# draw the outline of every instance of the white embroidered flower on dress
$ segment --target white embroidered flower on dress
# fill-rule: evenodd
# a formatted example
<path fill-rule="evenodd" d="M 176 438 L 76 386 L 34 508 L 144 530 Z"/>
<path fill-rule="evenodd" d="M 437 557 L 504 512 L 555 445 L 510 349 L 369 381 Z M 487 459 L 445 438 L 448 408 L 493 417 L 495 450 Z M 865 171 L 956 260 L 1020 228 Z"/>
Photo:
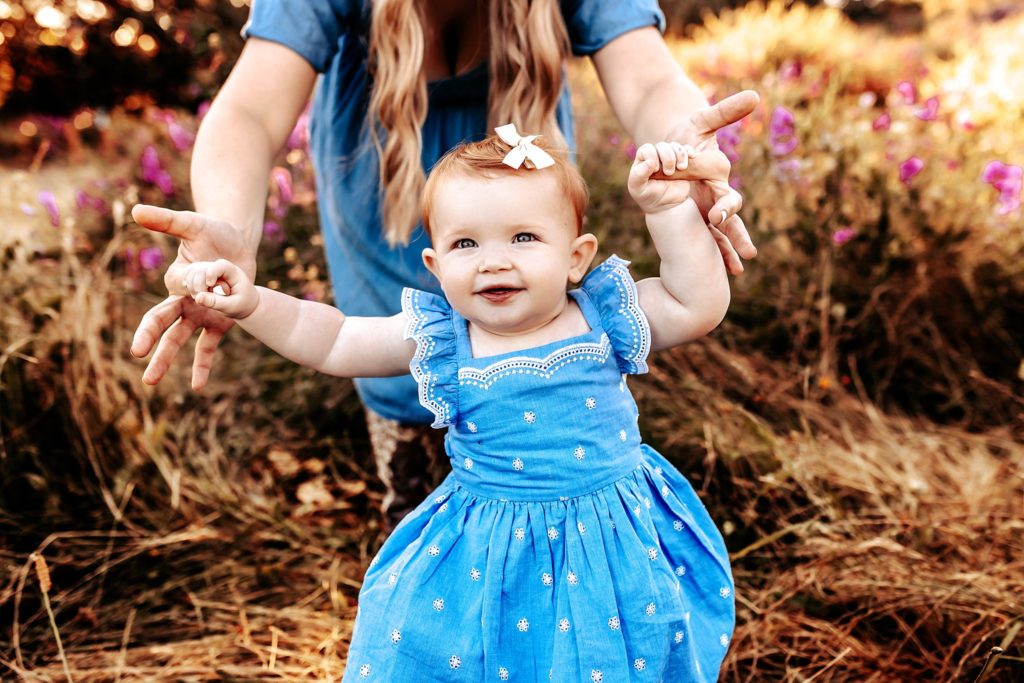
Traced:
<path fill-rule="evenodd" d="M 574 451 L 574 455 L 577 460 L 582 460 L 584 457 L 586 452 L 583 446 L 577 446 Z"/>
<path fill-rule="evenodd" d="M 553 582 L 553 578 L 551 574 L 544 572 L 541 578 L 543 585 L 547 586 L 551 586 Z"/>
<path fill-rule="evenodd" d="M 401 632 L 397 629 L 393 629 L 390 634 L 390 639 L 392 643 L 396 644 L 401 641 Z"/>
<path fill-rule="evenodd" d="M 634 661 L 634 667 L 637 671 L 641 671 L 645 670 L 646 666 L 646 662 L 644 658 L 636 658 Z"/>
<path fill-rule="evenodd" d="M 566 618 L 561 618 L 558 623 L 558 627 L 559 631 L 565 633 L 570 629 L 570 621 Z"/>
<path fill-rule="evenodd" d="M 577 575 L 573 572 L 569 570 L 567 577 L 568 583 L 571 585 L 578 585 L 578 579 Z"/>
<path fill-rule="evenodd" d="M 457 655 L 453 655 L 449 660 L 449 664 L 451 669 L 458 669 L 461 665 L 461 659 Z"/>
<path fill-rule="evenodd" d="M 436 545 L 432 545 L 428 547 L 428 554 L 433 557 L 438 556 L 440 552 L 440 548 Z"/>
<path fill-rule="evenodd" d="M 371 668 L 369 664 L 364 664 L 359 668 L 359 673 L 361 677 L 368 677 L 371 671 Z"/>
<path fill-rule="evenodd" d="M 441 598 L 437 598 L 433 600 L 432 605 L 435 611 L 442 611 L 444 608 L 444 600 Z"/>
<path fill-rule="evenodd" d="M 524 528 L 519 527 L 514 530 L 514 538 L 519 541 L 524 540 L 525 536 L 525 532 Z"/>
<path fill-rule="evenodd" d="M 611 630 L 619 630 L 620 626 L 620 620 L 618 616 L 612 616 L 608 621 L 608 625 Z"/>
<path fill-rule="evenodd" d="M 653 616 L 656 612 L 656 608 L 655 603 L 652 602 L 647 605 L 645 609 L 645 613 L 649 616 Z"/>
<path fill-rule="evenodd" d="M 547 533 L 549 540 L 555 540 L 559 537 L 559 533 L 557 529 L 553 527 L 549 527 Z"/>
<path fill-rule="evenodd" d="M 446 502 L 442 504 L 441 504 L 438 509 L 439 512 L 445 512 L 448 508 L 448 503 Z"/>
<path fill-rule="evenodd" d="M 499 680 L 505 681 L 509 680 L 509 674 L 508 670 L 504 667 L 499 667 L 498 672 L 498 676 Z"/>
<path fill-rule="evenodd" d="M 478 581 L 481 577 L 481 572 L 477 568 L 473 567 L 470 571 L 470 576 L 473 581 Z"/>
<path fill-rule="evenodd" d="M 654 468 L 654 472 L 660 476 L 663 474 L 663 470 L 661 466 L 657 466 Z"/>
<path fill-rule="evenodd" d="M 593 669 L 591 672 L 591 679 L 592 683 L 603 683 L 603 675 L 601 671 L 597 669 Z"/>
<path fill-rule="evenodd" d="M 512 463 L 513 469 L 517 471 L 522 471 L 524 466 L 523 462 L 520 458 L 516 457 Z"/>
<path fill-rule="evenodd" d="M 730 588 L 726 587 L 722 587 L 719 592 L 721 597 L 723 598 L 727 598 L 731 595 L 731 591 Z"/>
<path fill-rule="evenodd" d="M 466 470 L 472 470 L 474 463 L 474 461 L 470 458 L 465 458 L 463 463 Z"/>
<path fill-rule="evenodd" d="M 682 631 L 677 631 L 674 636 L 674 641 L 677 645 L 678 644 L 682 642 L 684 636 Z"/>
<path fill-rule="evenodd" d="M 663 485 L 661 489 L 661 492 L 663 496 L 667 496 L 669 493 L 669 488 L 667 485 Z"/>
<path fill-rule="evenodd" d="M 536 419 L 536 414 L 532 411 L 525 411 L 523 415 L 524 420 L 529 424 L 535 423 Z"/>
<path fill-rule="evenodd" d="M 673 529 L 677 531 L 682 531 L 683 527 L 683 523 L 679 520 L 675 520 L 673 523 Z"/>
<path fill-rule="evenodd" d="M 658 557 L 658 552 L 657 548 L 652 547 L 647 549 L 647 554 L 650 560 L 654 560 Z"/>
<path fill-rule="evenodd" d="M 620 441 L 625 442 L 627 439 L 627 434 L 625 430 L 624 429 L 619 431 L 619 437 Z"/>
<path fill-rule="evenodd" d="M 398 576 L 397 572 L 391 572 L 389 575 L 388 581 L 389 585 L 393 585 L 397 582 Z"/>
<path fill-rule="evenodd" d="M 685 575 L 686 571 L 686 570 L 685 566 L 681 565 L 675 569 L 675 573 L 679 576 L 681 577 Z"/>
<path fill-rule="evenodd" d="M 478 428 L 475 422 L 470 421 L 466 421 L 466 426 L 469 432 L 474 433 L 478 432 Z"/>
<path fill-rule="evenodd" d="M 529 628 L 529 621 L 525 618 L 520 618 L 517 623 L 517 627 L 520 632 L 527 632 Z"/>
<path fill-rule="evenodd" d="M 435 503 L 443 503 L 446 497 L 443 493 L 442 495 L 437 496 L 434 500 Z"/>
<path fill-rule="evenodd" d="M 720 637 L 720 643 L 723 647 L 727 647 L 728 645 L 729 639 L 727 635 L 723 633 Z"/>
<path fill-rule="evenodd" d="M 593 410 L 596 406 L 596 399 L 593 397 L 589 397 L 585 400 L 585 404 L 587 408 Z"/>
<path fill-rule="evenodd" d="M 584 535 L 586 533 L 586 529 L 585 525 L 581 522 L 578 522 L 577 525 L 578 531 L 580 535 Z"/>
<path fill-rule="evenodd" d="M 633 509 L 634 514 L 638 516 L 641 514 L 641 507 L 638 503 Z"/>
<path fill-rule="evenodd" d="M 651 509 L 651 502 L 650 498 L 644 497 L 643 501 L 644 505 L 647 509 Z"/>

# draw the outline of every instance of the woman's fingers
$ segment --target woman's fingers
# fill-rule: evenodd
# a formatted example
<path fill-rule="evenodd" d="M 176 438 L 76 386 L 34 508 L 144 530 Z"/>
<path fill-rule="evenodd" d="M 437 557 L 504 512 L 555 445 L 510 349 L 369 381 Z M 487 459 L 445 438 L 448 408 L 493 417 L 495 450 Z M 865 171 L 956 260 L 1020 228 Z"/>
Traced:
<path fill-rule="evenodd" d="M 155 385 L 162 379 L 168 370 L 175 355 L 191 336 L 197 327 L 195 323 L 184 317 L 179 317 L 161 337 L 156 350 L 145 371 L 142 379 L 145 384 Z"/>
<path fill-rule="evenodd" d="M 692 115 L 695 132 L 700 136 L 713 135 L 715 131 L 739 120 L 750 114 L 756 107 L 759 101 L 759 97 L 755 91 L 747 90 L 732 95 L 711 106 L 699 110 Z"/>
<path fill-rule="evenodd" d="M 715 203 L 709 211 L 707 217 L 710 224 L 717 226 L 723 225 L 731 216 L 738 214 L 742 207 L 742 196 L 726 183 L 712 181 L 711 186 L 715 196 Z"/>
<path fill-rule="evenodd" d="M 139 359 L 149 354 L 156 342 L 173 323 L 181 316 L 183 296 L 173 295 L 168 297 L 145 313 L 134 335 L 130 350 L 131 354 Z"/>
<path fill-rule="evenodd" d="M 176 211 L 151 205 L 139 204 L 132 207 L 132 216 L 136 223 L 150 230 L 170 235 L 185 240 L 193 239 L 198 236 L 204 222 L 203 216 L 194 212 Z"/>
<path fill-rule="evenodd" d="M 194 391 L 199 391 L 207 384 L 212 366 L 213 356 L 225 332 L 207 326 L 202 330 L 195 348 L 191 385 Z"/>
<path fill-rule="evenodd" d="M 730 240 L 723 232 L 713 226 L 708 226 L 722 255 L 725 266 L 728 272 L 733 275 L 740 275 L 744 270 L 742 261 L 737 253 Z"/>

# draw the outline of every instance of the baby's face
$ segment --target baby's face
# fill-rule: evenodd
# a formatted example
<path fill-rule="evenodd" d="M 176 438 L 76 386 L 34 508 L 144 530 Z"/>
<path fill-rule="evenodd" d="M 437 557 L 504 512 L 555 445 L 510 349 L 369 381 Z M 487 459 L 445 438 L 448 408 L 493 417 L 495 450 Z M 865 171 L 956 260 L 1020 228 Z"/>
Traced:
<path fill-rule="evenodd" d="M 581 247 L 581 243 L 594 243 L 593 235 L 578 236 L 574 211 L 552 174 L 531 171 L 494 177 L 456 175 L 436 188 L 432 206 L 431 221 L 433 249 L 424 250 L 424 264 L 438 279 L 449 302 L 466 319 L 494 334 L 513 335 L 530 332 L 553 320 L 565 307 L 567 282 L 579 282 L 589 265 L 594 250 Z"/>

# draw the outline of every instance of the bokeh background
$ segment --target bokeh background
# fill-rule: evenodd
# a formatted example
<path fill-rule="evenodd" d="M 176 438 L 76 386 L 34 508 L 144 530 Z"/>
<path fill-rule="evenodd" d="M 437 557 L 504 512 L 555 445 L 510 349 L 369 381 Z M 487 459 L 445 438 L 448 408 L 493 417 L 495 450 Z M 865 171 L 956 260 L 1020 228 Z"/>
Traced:
<path fill-rule="evenodd" d="M 672 53 L 713 100 L 747 87 L 762 94 L 759 111 L 721 134 L 760 254 L 734 282 L 729 318 L 711 337 L 654 358 L 650 374 L 635 382 L 644 436 L 691 478 L 726 535 L 737 583 L 738 626 L 722 675 L 728 681 L 1018 681 L 1024 679 L 1024 223 L 1020 204 L 1024 147 L 1024 10 L 1013 0 L 882 0 L 797 4 L 664 0 Z M 349 384 L 294 367 L 235 329 L 221 349 L 210 388 L 197 395 L 188 389 L 188 363 L 182 361 L 156 389 L 140 383 L 144 363 L 128 356 L 129 339 L 143 312 L 164 296 L 161 275 L 176 246 L 133 225 L 127 212 L 138 201 L 189 209 L 188 164 L 195 131 L 240 48 L 246 0 L 0 0 L 0 680 L 337 680 L 343 670 L 361 576 L 382 540 L 376 511 L 382 490 L 373 470 L 362 413 Z M 588 226 L 601 238 L 603 252 L 630 257 L 639 276 L 655 272 L 655 254 L 623 187 L 634 145 L 615 124 L 588 61 L 570 67 L 577 102 L 580 164 L 594 191 Z M 261 282 L 300 296 L 329 302 L 303 118 L 273 168 L 260 259 Z"/>

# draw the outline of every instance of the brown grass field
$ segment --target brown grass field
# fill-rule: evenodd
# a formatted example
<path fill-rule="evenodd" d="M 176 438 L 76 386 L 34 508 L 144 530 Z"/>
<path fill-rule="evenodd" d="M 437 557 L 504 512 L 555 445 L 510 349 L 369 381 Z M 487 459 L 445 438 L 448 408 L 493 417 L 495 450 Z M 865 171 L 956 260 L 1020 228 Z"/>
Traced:
<path fill-rule="evenodd" d="M 1013 2 L 921 2 L 924 25 L 910 34 L 852 22 L 837 10 L 775 4 L 722 12 L 669 43 L 678 59 L 713 99 L 746 87 L 760 91 L 762 107 L 737 129 L 735 175 L 759 254 L 733 282 L 733 304 L 726 322 L 707 338 L 653 358 L 651 372 L 634 383 L 644 436 L 692 480 L 726 537 L 736 580 L 738 625 L 722 674 L 722 681 L 1024 681 L 1024 218 L 1011 179 L 1024 163 L 1024 13 Z M 235 329 L 222 347 L 210 388 L 193 394 L 184 361 L 155 389 L 141 384 L 142 363 L 128 355 L 129 340 L 143 312 L 162 297 L 161 267 L 175 247 L 133 225 L 126 211 L 138 200 L 187 208 L 188 155 L 171 130 L 195 132 L 196 115 L 140 101 L 114 109 L 106 133 L 85 125 L 78 134 L 29 115 L 0 124 L 0 236 L 0 681 L 338 681 L 343 671 L 362 574 L 382 541 L 377 514 L 382 489 L 374 473 L 361 409 L 349 384 L 293 366 Z M 630 257 L 639 276 L 656 272 L 655 254 L 624 189 L 631 148 L 609 112 L 589 63 L 572 64 L 580 162 L 593 194 L 588 223 L 607 253 Z M 293 188 L 291 201 L 272 187 L 268 236 L 261 247 L 261 283 L 329 301 L 308 159 L 300 143 L 280 158 Z M 151 146 L 174 191 L 147 176 L 139 160 Z M 793 114 L 795 149 L 780 148 L 778 108 Z M 990 180 L 997 162 L 1011 180 Z"/>

